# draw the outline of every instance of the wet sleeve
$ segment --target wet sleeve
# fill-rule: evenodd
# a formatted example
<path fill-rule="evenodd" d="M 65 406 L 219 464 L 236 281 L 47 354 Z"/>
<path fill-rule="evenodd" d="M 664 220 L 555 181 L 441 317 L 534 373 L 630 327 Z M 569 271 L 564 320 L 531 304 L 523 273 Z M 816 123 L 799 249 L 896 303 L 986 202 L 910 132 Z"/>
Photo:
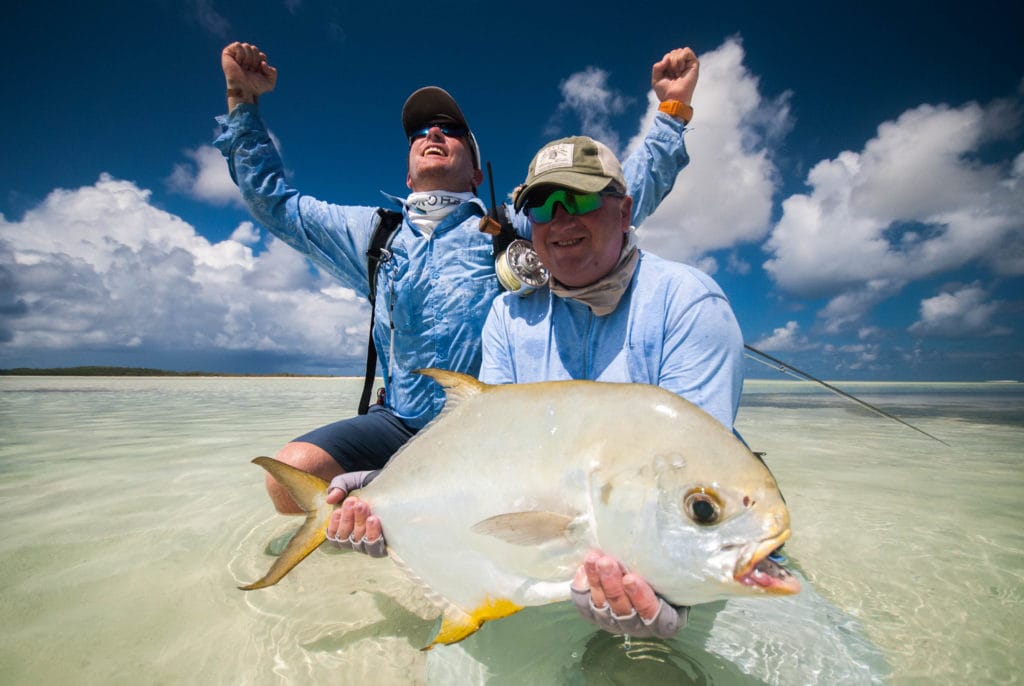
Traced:
<path fill-rule="evenodd" d="M 628 193 L 633 199 L 633 212 L 632 225 L 637 226 L 654 212 L 671 190 L 680 171 L 687 166 L 689 159 L 683 138 L 685 127 L 683 123 L 664 113 L 658 113 L 640 144 L 625 160 L 622 165 Z M 532 238 L 532 226 L 524 212 L 517 213 L 509 203 L 508 211 L 518 234 L 528 239 Z"/>
<path fill-rule="evenodd" d="M 657 113 L 650 127 L 642 141 L 622 164 L 629 194 L 633 199 L 633 215 L 632 224 L 639 227 L 644 220 L 653 213 L 672 189 L 679 172 L 688 165 L 689 159 L 683 138 L 684 124 L 665 113 Z"/>
<path fill-rule="evenodd" d="M 371 232 L 379 220 L 374 207 L 344 206 L 327 203 L 301 193 L 287 182 L 280 154 L 260 117 L 257 106 L 243 104 L 235 107 L 230 114 L 217 118 L 222 131 L 213 144 L 225 155 L 230 173 L 254 219 L 276 236 L 307 257 L 346 286 L 365 296 L 367 292 L 367 269 L 365 259 Z"/>

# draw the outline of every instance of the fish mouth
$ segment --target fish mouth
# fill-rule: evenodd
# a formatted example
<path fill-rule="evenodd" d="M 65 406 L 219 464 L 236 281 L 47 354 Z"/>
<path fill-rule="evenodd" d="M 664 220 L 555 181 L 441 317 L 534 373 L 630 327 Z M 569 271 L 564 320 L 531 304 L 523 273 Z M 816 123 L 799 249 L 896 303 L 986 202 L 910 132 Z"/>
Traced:
<path fill-rule="evenodd" d="M 777 562 L 769 558 L 770 554 L 785 542 L 791 536 L 791 531 L 787 529 L 778 535 L 765 540 L 760 543 L 754 553 L 746 563 L 742 560 L 738 563 L 734 576 L 734 580 L 741 584 L 763 592 L 778 595 L 786 595 L 795 594 L 800 591 L 800 582 L 790 571 Z"/>

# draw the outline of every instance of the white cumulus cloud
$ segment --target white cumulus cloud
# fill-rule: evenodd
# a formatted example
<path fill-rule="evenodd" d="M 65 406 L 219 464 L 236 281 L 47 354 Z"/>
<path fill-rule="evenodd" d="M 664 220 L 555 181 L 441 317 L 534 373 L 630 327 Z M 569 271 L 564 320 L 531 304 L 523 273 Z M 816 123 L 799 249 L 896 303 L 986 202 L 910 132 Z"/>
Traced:
<path fill-rule="evenodd" d="M 911 333 L 925 337 L 946 337 L 959 338 L 967 336 L 988 336 L 1007 335 L 1013 332 L 1005 327 L 994 325 L 992 319 L 1003 303 L 996 301 L 989 301 L 989 295 L 978 282 L 945 291 L 936 296 L 922 300 L 920 306 L 920 317 L 909 329 Z"/>
<path fill-rule="evenodd" d="M 1024 274 L 1024 194 L 1020 190 L 1020 167 L 1007 161 L 986 163 L 979 160 L 982 146 L 1015 130 L 1020 113 L 1003 101 L 984 107 L 972 102 L 959 107 L 923 105 L 901 115 L 896 121 L 883 123 L 861 152 L 845 151 L 814 166 L 806 179 L 811 192 L 792 196 L 783 201 L 783 214 L 764 247 L 772 254 L 764 265 L 780 288 L 802 296 L 832 295 L 879 281 L 907 283 L 957 269 L 973 262 L 987 266 L 997 274 L 1016 276 Z"/>
<path fill-rule="evenodd" d="M 753 347 L 766 351 L 791 352 L 808 350 L 819 347 L 800 332 L 799 322 L 790 320 L 785 326 L 774 329 L 772 334 L 754 343 Z"/>
<path fill-rule="evenodd" d="M 270 240 L 262 254 L 252 250 L 260 235 L 250 222 L 243 222 L 227 240 L 212 244 L 184 220 L 150 204 L 150 192 L 104 174 L 94 185 L 71 190 L 57 189 L 16 223 L 0 218 L 0 352 L 10 360 L 21 351 L 94 348 L 193 351 L 253 351 L 294 355 L 335 365 L 346 356 L 359 360 L 365 353 L 365 327 L 369 317 L 365 301 L 309 267 L 305 259 L 280 241 Z"/>
<path fill-rule="evenodd" d="M 864 327 L 860 325 L 875 306 L 879 303 L 897 294 L 906 283 L 900 280 L 875 279 L 852 287 L 830 299 L 826 306 L 817 314 L 822 331 L 829 334 L 837 334 L 857 330 L 859 336 L 863 336 Z"/>
<path fill-rule="evenodd" d="M 718 48 L 699 57 L 701 63 L 699 81 L 693 98 L 694 114 L 685 139 L 691 162 L 677 180 L 675 187 L 656 212 L 643 223 L 640 233 L 641 245 L 667 258 L 695 263 L 707 252 L 762 240 L 769 232 L 773 197 L 779 181 L 777 170 L 771 158 L 773 149 L 793 125 L 788 102 L 789 92 L 770 98 L 760 92 L 758 79 L 744 66 L 744 49 L 739 38 L 731 38 Z M 640 134 L 631 140 L 628 150 L 639 145 L 657 110 L 658 102 L 652 90 Z"/>
<path fill-rule="evenodd" d="M 175 164 L 167 183 L 171 189 L 201 201 L 221 206 L 232 205 L 244 207 L 240 192 L 230 177 L 225 159 L 219 150 L 209 145 L 203 145 L 193 150 L 186 150 L 185 155 L 192 161 Z"/>
<path fill-rule="evenodd" d="M 619 136 L 611 124 L 611 117 L 624 111 L 629 100 L 608 86 L 608 71 L 591 66 L 582 71 L 572 74 L 560 83 L 562 101 L 546 129 L 549 136 L 558 136 L 561 129 L 560 123 L 567 114 L 580 121 L 580 132 L 604 143 L 617 152 L 619 148 Z"/>

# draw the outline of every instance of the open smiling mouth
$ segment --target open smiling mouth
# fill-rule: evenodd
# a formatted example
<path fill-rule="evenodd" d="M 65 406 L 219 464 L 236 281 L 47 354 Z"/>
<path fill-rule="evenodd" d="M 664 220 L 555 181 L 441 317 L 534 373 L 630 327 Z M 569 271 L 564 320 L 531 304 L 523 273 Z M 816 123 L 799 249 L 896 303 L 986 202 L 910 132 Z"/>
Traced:
<path fill-rule="evenodd" d="M 573 238 L 554 242 L 554 246 L 561 248 L 566 247 L 570 247 L 576 245 L 580 243 L 585 239 L 581 238 Z"/>
<path fill-rule="evenodd" d="M 422 151 L 422 156 L 438 156 L 447 157 L 447 153 L 439 147 L 435 146 L 429 146 Z"/>

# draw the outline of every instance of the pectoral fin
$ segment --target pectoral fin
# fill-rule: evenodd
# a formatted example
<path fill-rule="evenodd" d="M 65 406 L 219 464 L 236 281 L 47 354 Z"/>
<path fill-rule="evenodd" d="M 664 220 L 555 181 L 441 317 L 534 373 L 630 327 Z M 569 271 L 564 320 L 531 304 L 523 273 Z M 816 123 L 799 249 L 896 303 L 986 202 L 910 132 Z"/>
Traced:
<path fill-rule="evenodd" d="M 549 512 L 526 511 L 497 515 L 481 521 L 473 526 L 472 530 L 477 533 L 491 536 L 517 546 L 533 546 L 556 540 L 569 538 L 575 518 L 564 514 Z"/>
<path fill-rule="evenodd" d="M 265 469 L 286 488 L 298 505 L 307 512 L 306 519 L 268 571 L 261 579 L 245 586 L 239 586 L 240 590 L 254 590 L 267 587 L 275 584 L 304 559 L 325 540 L 327 523 L 334 506 L 327 504 L 325 499 L 328 483 L 320 478 L 279 461 L 266 457 L 257 457 L 252 461 Z"/>

